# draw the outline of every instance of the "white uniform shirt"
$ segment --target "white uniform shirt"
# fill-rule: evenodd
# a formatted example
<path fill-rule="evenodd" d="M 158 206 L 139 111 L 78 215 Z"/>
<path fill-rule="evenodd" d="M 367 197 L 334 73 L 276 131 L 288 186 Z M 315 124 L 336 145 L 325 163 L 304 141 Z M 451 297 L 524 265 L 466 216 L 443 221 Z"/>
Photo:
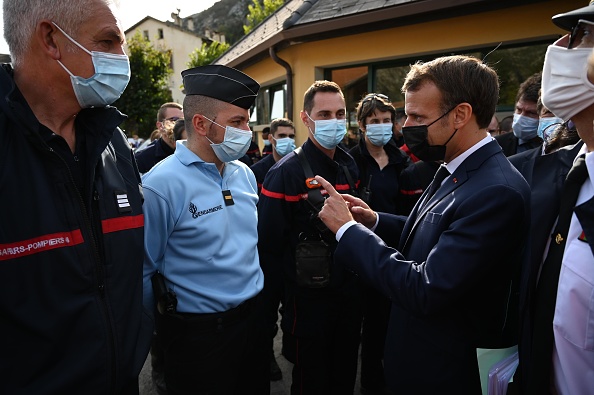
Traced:
<path fill-rule="evenodd" d="M 554 384 L 558 393 L 562 395 L 583 395 L 594 394 L 594 257 L 589 244 L 584 241 L 583 229 L 574 212 L 572 217 L 560 273 L 553 327 L 554 332 L 553 365 Z M 576 205 L 580 205 L 594 197 L 594 153 L 586 153 L 586 160 L 589 176 L 581 188 Z M 586 152 L 585 144 L 578 155 Z"/>

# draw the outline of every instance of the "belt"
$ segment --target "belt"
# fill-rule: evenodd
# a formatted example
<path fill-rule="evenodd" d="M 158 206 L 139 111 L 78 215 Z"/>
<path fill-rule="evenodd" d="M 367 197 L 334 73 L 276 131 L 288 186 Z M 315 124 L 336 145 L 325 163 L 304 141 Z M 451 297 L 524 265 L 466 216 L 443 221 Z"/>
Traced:
<path fill-rule="evenodd" d="M 173 323 L 170 321 L 176 321 L 176 324 L 186 326 L 200 328 L 211 328 L 220 330 L 225 326 L 231 325 L 241 321 L 248 317 L 261 293 L 260 293 L 254 297 L 243 302 L 239 305 L 233 308 L 223 312 L 209 313 L 177 313 L 163 316 L 169 323 Z"/>

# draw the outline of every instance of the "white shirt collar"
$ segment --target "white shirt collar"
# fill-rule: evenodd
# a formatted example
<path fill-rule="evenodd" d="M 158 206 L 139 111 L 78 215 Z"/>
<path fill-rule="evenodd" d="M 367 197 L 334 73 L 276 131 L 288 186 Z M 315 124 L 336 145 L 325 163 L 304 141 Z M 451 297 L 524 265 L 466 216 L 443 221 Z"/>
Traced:
<path fill-rule="evenodd" d="M 473 153 L 483 146 L 495 139 L 489 134 L 487 136 L 478 142 L 458 156 L 451 161 L 445 165 L 450 174 L 453 174 L 456 169 L 462 164 L 464 160 L 470 156 Z"/>

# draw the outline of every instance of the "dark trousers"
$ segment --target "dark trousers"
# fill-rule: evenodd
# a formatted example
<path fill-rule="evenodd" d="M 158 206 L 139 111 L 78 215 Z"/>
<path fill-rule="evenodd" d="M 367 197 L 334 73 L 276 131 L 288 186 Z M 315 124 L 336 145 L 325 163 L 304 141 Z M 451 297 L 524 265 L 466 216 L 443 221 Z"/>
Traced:
<path fill-rule="evenodd" d="M 350 295 L 329 305 L 326 301 L 314 301 L 309 305 L 309 309 L 315 309 L 322 304 L 327 305 L 313 314 L 319 317 L 317 324 L 322 329 L 313 333 L 296 335 L 287 330 L 283 330 L 283 355 L 294 364 L 292 374 L 291 395 L 342 395 L 353 394 L 357 370 L 358 351 L 361 327 L 361 310 L 358 292 L 356 297 Z M 296 319 L 299 320 L 299 312 Z"/>
<path fill-rule="evenodd" d="M 157 391 L 158 395 L 167 395 L 167 391 L 165 387 L 164 370 L 164 354 L 158 334 L 154 331 L 152 339 L 150 353 L 151 357 L 152 379 Z"/>
<path fill-rule="evenodd" d="M 361 384 L 364 388 L 372 390 L 378 390 L 385 386 L 383 360 L 385 341 L 391 306 L 389 299 L 369 285 L 362 288 L 363 300 L 363 318 L 361 340 Z"/>
<path fill-rule="evenodd" d="M 270 330 L 267 326 L 260 298 L 256 297 L 229 312 L 209 314 L 179 314 L 175 316 L 158 316 L 157 327 L 165 355 L 165 378 L 168 393 L 172 395 L 190 394 L 227 395 L 248 393 L 257 395 L 270 393 L 269 368 L 269 350 L 266 346 L 270 338 Z"/>

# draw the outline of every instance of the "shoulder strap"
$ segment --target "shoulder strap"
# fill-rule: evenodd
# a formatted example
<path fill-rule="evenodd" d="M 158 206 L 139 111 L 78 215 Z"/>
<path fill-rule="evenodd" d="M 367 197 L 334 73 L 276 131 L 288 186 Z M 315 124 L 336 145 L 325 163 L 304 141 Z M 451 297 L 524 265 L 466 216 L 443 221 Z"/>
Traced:
<path fill-rule="evenodd" d="M 334 245 L 336 241 L 334 233 L 328 229 L 324 223 L 319 219 L 318 214 L 323 206 L 325 199 L 322 195 L 319 185 L 317 188 L 308 188 L 308 197 L 306 200 L 312 208 L 310 219 L 310 221 L 318 232 L 321 239 L 322 240 L 329 245 Z M 314 174 L 308 161 L 306 156 L 301 147 L 294 150 L 298 157 L 300 164 L 303 168 L 306 179 L 306 183 L 314 178 Z M 348 174 L 348 170 L 345 168 L 346 174 Z"/>
<path fill-rule="evenodd" d="M 314 188 L 312 189 L 308 189 L 308 196 L 307 200 L 313 208 L 318 212 L 321 208 L 325 199 L 322 195 L 320 188 Z M 302 147 L 298 147 L 295 151 L 299 160 L 299 162 L 304 171 L 306 179 L 313 179 L 315 175 L 314 175 L 310 165 L 303 151 Z"/>
<path fill-rule="evenodd" d="M 351 190 L 351 193 L 356 193 L 356 185 L 346 165 L 340 165 L 342 168 L 348 183 Z"/>

